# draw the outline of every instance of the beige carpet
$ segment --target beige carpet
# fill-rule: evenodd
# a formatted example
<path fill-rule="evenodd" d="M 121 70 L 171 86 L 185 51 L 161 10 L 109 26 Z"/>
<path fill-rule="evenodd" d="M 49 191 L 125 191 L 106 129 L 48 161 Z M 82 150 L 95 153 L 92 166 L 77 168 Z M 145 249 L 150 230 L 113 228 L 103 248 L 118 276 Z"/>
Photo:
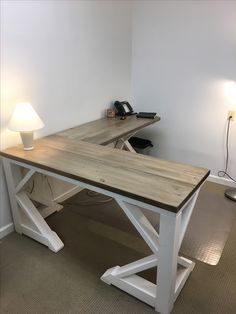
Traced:
<path fill-rule="evenodd" d="M 147 253 L 148 249 L 136 235 L 134 231 L 127 233 L 126 228 L 133 229 L 127 219 L 117 217 L 115 226 L 112 213 L 109 217 L 111 223 L 107 226 L 102 208 L 111 206 L 112 202 L 105 205 L 97 205 L 95 209 L 100 212 L 100 218 L 95 221 L 82 214 L 78 214 L 77 209 L 72 206 L 65 208 L 60 212 L 51 216 L 47 220 L 50 225 L 59 235 L 65 243 L 65 248 L 56 254 L 41 245 L 26 237 L 13 233 L 2 240 L 0 246 L 1 251 L 0 264 L 1 285 L 0 290 L 0 312 L 13 314 L 34 313 L 156 313 L 152 308 L 114 287 L 106 285 L 99 279 L 106 269 L 113 266 L 125 264 L 142 257 Z M 196 260 L 196 265 L 174 306 L 173 314 L 232 314 L 236 313 L 236 223 L 231 229 L 220 260 L 217 266 L 211 266 Z M 216 193 L 224 192 L 222 187 L 211 185 L 204 198 L 205 207 L 209 206 Z M 152 270 L 143 274 L 147 278 L 154 279 L 156 274 Z"/>

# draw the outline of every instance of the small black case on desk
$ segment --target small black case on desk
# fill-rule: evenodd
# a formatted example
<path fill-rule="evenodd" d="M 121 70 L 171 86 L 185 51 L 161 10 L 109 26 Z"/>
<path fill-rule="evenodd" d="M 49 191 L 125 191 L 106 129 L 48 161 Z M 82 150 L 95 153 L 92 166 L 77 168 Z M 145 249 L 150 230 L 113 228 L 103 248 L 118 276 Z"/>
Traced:
<path fill-rule="evenodd" d="M 154 118 L 156 115 L 156 113 L 154 112 L 140 112 L 135 116 L 138 118 L 143 118 L 154 119 Z"/>
<path fill-rule="evenodd" d="M 153 145 L 151 141 L 150 140 L 137 137 L 132 137 L 128 140 L 129 142 L 133 148 L 144 149 L 148 147 L 153 147 Z"/>

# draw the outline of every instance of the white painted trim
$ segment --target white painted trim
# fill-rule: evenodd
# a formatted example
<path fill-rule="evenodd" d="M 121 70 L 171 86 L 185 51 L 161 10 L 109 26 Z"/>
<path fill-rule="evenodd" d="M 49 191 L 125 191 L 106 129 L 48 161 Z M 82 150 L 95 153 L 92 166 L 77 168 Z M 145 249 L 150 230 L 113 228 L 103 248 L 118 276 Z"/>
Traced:
<path fill-rule="evenodd" d="M 214 175 L 210 175 L 207 179 L 207 181 L 212 182 L 219 184 L 225 185 L 231 187 L 236 187 L 236 183 L 229 179 L 223 177 L 219 177 Z"/>
<path fill-rule="evenodd" d="M 0 229 L 0 239 L 4 238 L 6 236 L 14 231 L 14 227 L 13 223 L 11 223 L 1 228 Z"/>

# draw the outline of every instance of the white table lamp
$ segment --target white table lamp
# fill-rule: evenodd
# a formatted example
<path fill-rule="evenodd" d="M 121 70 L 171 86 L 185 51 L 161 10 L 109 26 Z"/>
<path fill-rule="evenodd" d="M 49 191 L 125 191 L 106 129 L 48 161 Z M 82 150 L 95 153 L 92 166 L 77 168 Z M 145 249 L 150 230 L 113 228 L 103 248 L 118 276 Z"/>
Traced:
<path fill-rule="evenodd" d="M 24 146 L 24 150 L 33 150 L 33 131 L 37 130 L 45 126 L 44 125 L 44 124 L 30 103 L 20 103 L 18 104 L 17 104 L 8 124 L 8 128 L 11 130 L 20 132 L 21 138 Z"/>

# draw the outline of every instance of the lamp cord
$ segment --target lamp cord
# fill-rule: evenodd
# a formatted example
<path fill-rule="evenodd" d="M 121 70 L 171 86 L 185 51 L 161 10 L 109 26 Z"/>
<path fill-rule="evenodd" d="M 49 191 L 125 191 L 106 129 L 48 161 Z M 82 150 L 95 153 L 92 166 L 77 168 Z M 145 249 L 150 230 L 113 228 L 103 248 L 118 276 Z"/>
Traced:
<path fill-rule="evenodd" d="M 95 197 L 102 195 L 99 193 L 94 191 L 88 190 L 86 192 L 87 196 L 88 196 L 95 199 L 91 200 L 93 201 L 89 201 L 88 199 L 79 201 L 71 202 L 64 202 L 60 204 L 63 205 L 70 205 L 74 206 L 77 205 L 88 206 L 95 205 L 99 205 L 111 202 L 114 199 L 111 197 L 106 198 L 102 199 L 99 199 Z"/>
<path fill-rule="evenodd" d="M 87 206 L 103 204 L 107 203 L 112 201 L 114 199 L 111 197 L 107 197 L 109 198 L 101 199 L 94 199 L 92 202 L 88 200 L 77 201 L 73 203 L 67 202 L 59 203 L 57 204 L 66 205 L 80 205 Z M 95 198 L 101 194 L 97 192 L 89 190 L 87 190 L 86 193 L 90 198 Z M 49 187 L 51 194 L 52 199 L 54 198 L 53 194 L 53 190 L 50 182 L 47 176 L 46 175 L 42 176 L 45 178 Z M 35 181 L 33 178 L 32 185 L 32 186 L 29 192 L 31 194 L 33 193 L 35 186 Z"/>
<path fill-rule="evenodd" d="M 228 171 L 229 152 L 229 136 L 230 124 L 232 117 L 229 117 L 228 120 L 227 130 L 226 139 L 226 157 L 225 166 L 225 170 L 222 170 L 218 172 L 218 176 L 221 177 L 225 177 L 225 176 L 229 178 L 233 181 L 236 182 L 236 178 L 235 180 L 232 176 L 229 175 L 227 171 Z"/>

